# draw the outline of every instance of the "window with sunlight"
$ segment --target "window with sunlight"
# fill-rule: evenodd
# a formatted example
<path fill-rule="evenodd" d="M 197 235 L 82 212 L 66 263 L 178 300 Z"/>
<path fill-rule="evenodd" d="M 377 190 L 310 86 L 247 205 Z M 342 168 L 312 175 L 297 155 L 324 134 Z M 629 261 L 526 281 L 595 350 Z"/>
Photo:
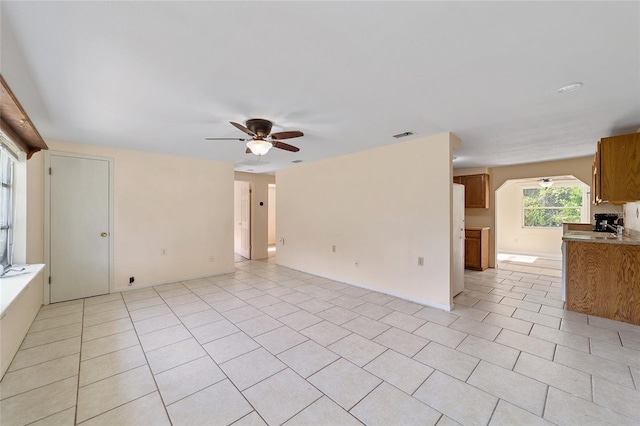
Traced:
<path fill-rule="evenodd" d="M 0 184 L 1 182 L 0 194 L 0 276 L 4 268 L 11 263 L 13 226 L 13 171 L 14 159 L 4 145 L 0 143 Z"/>
<path fill-rule="evenodd" d="M 526 188 L 522 189 L 523 227 L 557 228 L 561 227 L 563 223 L 580 223 L 586 215 L 584 210 L 586 206 L 585 199 L 585 191 L 583 186 L 556 186 L 558 187 L 536 188 Z"/>

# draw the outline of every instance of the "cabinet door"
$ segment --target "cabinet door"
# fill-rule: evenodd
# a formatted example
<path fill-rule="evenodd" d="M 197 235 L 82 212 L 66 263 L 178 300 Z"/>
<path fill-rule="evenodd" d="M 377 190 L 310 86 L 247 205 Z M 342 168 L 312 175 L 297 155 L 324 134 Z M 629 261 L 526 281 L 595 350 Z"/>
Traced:
<path fill-rule="evenodd" d="M 488 202 L 489 196 L 488 191 L 488 174 L 479 174 L 477 175 L 471 175 L 465 176 L 465 208 L 488 208 Z"/>
<path fill-rule="evenodd" d="M 481 270 L 481 240 L 478 238 L 465 238 L 465 268 L 472 269 Z"/>
<path fill-rule="evenodd" d="M 600 141 L 600 189 L 600 199 L 615 204 L 620 204 L 640 200 L 640 133 L 604 138 Z"/>
<path fill-rule="evenodd" d="M 464 185 L 464 176 L 454 176 L 453 179 L 453 183 L 460 184 Z"/>

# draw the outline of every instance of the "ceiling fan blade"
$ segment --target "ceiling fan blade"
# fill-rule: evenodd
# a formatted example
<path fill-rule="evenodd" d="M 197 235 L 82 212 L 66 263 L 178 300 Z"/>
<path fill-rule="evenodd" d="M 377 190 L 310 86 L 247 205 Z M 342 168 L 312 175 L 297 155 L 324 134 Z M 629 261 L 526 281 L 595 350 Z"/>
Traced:
<path fill-rule="evenodd" d="M 246 148 L 245 153 L 247 154 L 251 154 L 252 152 L 250 148 Z"/>
<path fill-rule="evenodd" d="M 234 122 L 230 122 L 233 126 L 237 128 L 243 132 L 251 136 L 257 136 L 256 134 L 241 124 Z"/>
<path fill-rule="evenodd" d="M 234 140 L 243 141 L 247 141 L 247 139 L 237 138 L 205 138 L 205 140 Z"/>
<path fill-rule="evenodd" d="M 279 132 L 271 134 L 270 136 L 272 139 L 279 140 L 295 138 L 299 137 L 304 136 L 303 132 L 299 131 L 285 131 L 283 132 Z"/>
<path fill-rule="evenodd" d="M 293 152 L 298 152 L 300 149 L 297 147 L 290 145 L 286 143 L 277 141 L 272 141 L 273 147 Z"/>

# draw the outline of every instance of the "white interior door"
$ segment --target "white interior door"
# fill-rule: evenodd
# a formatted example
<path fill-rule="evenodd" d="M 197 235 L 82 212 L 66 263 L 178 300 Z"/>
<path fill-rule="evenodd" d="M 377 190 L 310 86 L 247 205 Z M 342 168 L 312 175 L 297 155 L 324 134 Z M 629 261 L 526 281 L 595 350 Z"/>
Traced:
<path fill-rule="evenodd" d="M 52 154 L 50 158 L 49 194 L 50 233 L 49 246 L 50 303 L 87 297 L 109 293 L 110 273 L 110 161 L 106 159 L 85 158 Z"/>
<path fill-rule="evenodd" d="M 247 259 L 251 259 L 250 248 L 250 209 L 251 197 L 250 182 L 235 181 L 235 201 L 234 216 L 236 220 L 235 224 L 234 252 Z"/>
<path fill-rule="evenodd" d="M 451 291 L 452 297 L 464 290 L 464 255 L 465 251 L 464 246 L 465 243 L 464 218 L 465 213 L 464 208 L 464 185 L 457 184 L 453 184 L 453 203 L 452 226 L 452 268 L 453 266 Z"/>

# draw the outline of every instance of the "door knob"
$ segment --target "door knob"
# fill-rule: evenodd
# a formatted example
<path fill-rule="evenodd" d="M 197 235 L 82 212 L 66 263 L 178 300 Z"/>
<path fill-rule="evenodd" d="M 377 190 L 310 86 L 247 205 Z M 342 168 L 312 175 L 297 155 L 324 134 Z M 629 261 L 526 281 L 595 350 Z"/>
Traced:
<path fill-rule="evenodd" d="M 102 237 L 106 237 L 109 235 L 105 232 L 103 232 L 99 235 Z"/>

